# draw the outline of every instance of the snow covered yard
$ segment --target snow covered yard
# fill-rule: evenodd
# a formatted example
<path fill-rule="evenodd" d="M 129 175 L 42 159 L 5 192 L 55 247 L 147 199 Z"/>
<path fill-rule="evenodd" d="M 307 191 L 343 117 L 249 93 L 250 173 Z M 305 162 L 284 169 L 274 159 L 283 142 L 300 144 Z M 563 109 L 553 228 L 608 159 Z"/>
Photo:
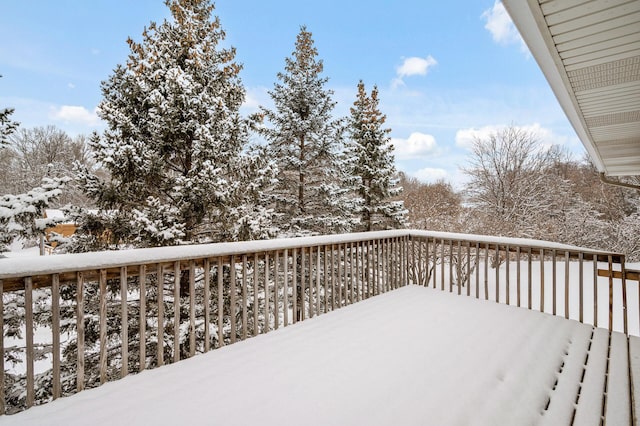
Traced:
<path fill-rule="evenodd" d="M 115 424 L 331 424 L 434 424 L 445 425 L 468 424 L 570 424 L 575 411 L 575 424 L 600 424 L 605 386 L 608 392 L 606 412 L 609 424 L 628 424 L 630 411 L 626 337 L 612 333 L 611 360 L 607 361 L 609 333 L 578 322 L 416 286 L 407 286 L 324 315 L 163 368 L 150 370 L 1 419 L 11 425 L 80 424 L 106 425 Z M 637 338 L 631 337 L 632 359 L 637 361 Z M 634 373 L 638 373 L 637 363 L 632 362 Z M 607 368 L 610 376 L 605 384 Z"/>

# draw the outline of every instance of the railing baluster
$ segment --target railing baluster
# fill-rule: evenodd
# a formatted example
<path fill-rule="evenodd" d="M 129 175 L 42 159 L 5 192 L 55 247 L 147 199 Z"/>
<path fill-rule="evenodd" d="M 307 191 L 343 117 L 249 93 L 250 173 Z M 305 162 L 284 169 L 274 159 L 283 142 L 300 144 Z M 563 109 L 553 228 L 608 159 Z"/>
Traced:
<path fill-rule="evenodd" d="M 279 251 L 276 250 L 274 254 L 274 306 L 273 313 L 274 311 L 274 328 L 276 331 L 279 327 L 279 318 L 280 314 L 279 299 L 279 272 L 280 260 Z"/>
<path fill-rule="evenodd" d="M 557 307 L 557 262 L 557 257 L 556 259 L 557 253 L 555 248 L 552 251 L 552 312 L 554 316 L 556 315 Z"/>
<path fill-rule="evenodd" d="M 625 261 L 623 257 L 620 263 L 621 268 L 622 280 L 621 284 L 622 286 L 622 297 L 623 305 L 622 309 L 623 317 L 623 331 L 625 335 L 628 335 L 628 322 L 627 299 L 626 278 Z"/>
<path fill-rule="evenodd" d="M 484 249 L 484 292 L 485 300 L 489 300 L 488 276 L 489 258 L 489 245 L 490 244 L 486 243 Z"/>
<path fill-rule="evenodd" d="M 517 298 L 517 307 L 521 307 L 521 248 L 519 245 L 516 249 L 516 266 Z"/>
<path fill-rule="evenodd" d="M 320 294 L 321 268 L 320 270 L 321 263 L 320 246 L 316 246 L 316 274 L 315 291 L 316 294 L 315 298 L 316 304 L 315 315 L 317 316 L 321 314 L 320 307 Z"/>
<path fill-rule="evenodd" d="M 328 252 L 327 245 L 323 245 L 323 266 L 322 272 L 323 277 L 322 286 L 323 299 L 322 297 L 323 305 L 323 309 L 322 313 L 328 313 L 328 296 L 327 298 L 329 276 L 328 275 Z"/>
<path fill-rule="evenodd" d="M 99 271 L 99 365 L 100 383 L 102 384 L 106 382 L 107 376 L 107 342 L 106 344 L 107 326 L 106 287 L 107 272 L 104 268 Z"/>
<path fill-rule="evenodd" d="M 2 313 L 0 316 L 0 383 L 0 416 L 4 415 L 6 412 L 5 381 L 4 356 L 5 352 L 4 339 L 4 284 L 2 279 L 0 279 L 0 312 Z"/>
<path fill-rule="evenodd" d="M 461 243 L 459 240 L 457 243 L 457 254 L 458 258 L 456 266 L 457 276 L 457 291 L 458 295 L 461 295 L 461 274 L 463 273 L 462 269 L 463 265 L 462 260 Z"/>
<path fill-rule="evenodd" d="M 454 255 L 453 252 L 453 241 L 449 239 L 449 248 L 448 246 L 449 252 L 449 293 L 453 292 L 453 278 L 454 280 L 453 265 L 454 261 L 453 260 Z"/>
<path fill-rule="evenodd" d="M 335 247 L 332 243 L 331 248 L 330 256 L 331 260 L 330 266 L 331 274 L 331 309 L 332 311 L 339 307 L 339 303 L 336 297 L 336 293 L 339 289 L 339 283 L 336 282 L 336 258 L 335 260 L 336 254 Z"/>
<path fill-rule="evenodd" d="M 128 329 L 127 284 L 128 277 L 127 276 L 127 266 L 120 267 L 120 286 L 121 308 L 121 357 L 122 361 L 121 370 L 121 378 L 127 377 L 128 371 Z"/>
<path fill-rule="evenodd" d="M 343 251 L 343 245 L 339 244 L 337 247 L 338 263 L 337 271 L 338 277 L 337 276 L 338 296 L 338 308 L 341 308 L 345 306 L 344 292 L 345 288 L 343 284 L 343 269 L 346 268 L 346 254 Z M 343 252 L 345 255 L 343 258 Z M 344 257 L 345 261 L 343 262 Z"/>
<path fill-rule="evenodd" d="M 243 253 L 242 258 L 242 339 L 246 340 L 248 335 L 247 320 L 248 320 L 247 309 L 248 306 L 247 301 L 247 255 Z"/>
<path fill-rule="evenodd" d="M 34 328 L 33 295 L 33 284 L 32 277 L 25 277 L 24 280 L 25 293 L 24 297 L 25 311 L 25 325 L 26 331 L 25 335 L 26 345 L 26 407 L 29 408 L 34 405 L 35 390 L 34 367 L 34 359 L 35 355 L 34 346 Z"/>
<path fill-rule="evenodd" d="M 140 265 L 139 274 L 139 290 L 140 294 L 139 327 L 140 342 L 139 353 L 139 371 L 145 370 L 146 366 L 146 296 L 146 286 L 147 274 L 146 265 Z"/>
<path fill-rule="evenodd" d="M 236 342 L 237 335 L 236 312 L 236 262 L 235 255 L 232 255 L 230 261 L 230 310 L 229 314 L 230 320 L 230 334 L 231 332 L 230 340 L 231 345 Z M 277 305 L 275 311 L 277 315 Z"/>
<path fill-rule="evenodd" d="M 608 260 L 609 294 L 609 331 L 613 331 L 613 265 L 612 256 L 608 254 Z"/>
<path fill-rule="evenodd" d="M 506 276 L 505 280 L 506 290 L 505 288 L 506 298 L 506 304 L 509 306 L 511 302 L 510 299 L 510 247 L 508 244 L 505 247 L 505 272 Z"/>
<path fill-rule="evenodd" d="M 217 278 L 217 326 L 218 344 L 218 348 L 223 347 L 224 345 L 224 336 L 223 332 L 224 320 L 224 298 L 223 275 L 223 261 L 220 256 L 217 260 L 217 266 L 216 270 Z"/>
<path fill-rule="evenodd" d="M 288 250 L 285 248 L 283 256 L 283 306 L 284 304 L 283 313 L 283 320 L 285 328 L 288 324 L 288 314 L 289 310 L 288 305 L 288 263 L 289 259 L 288 254 Z"/>
<path fill-rule="evenodd" d="M 500 248 L 498 244 L 496 244 L 495 247 L 495 267 L 496 271 L 495 288 L 495 302 L 498 303 L 500 302 Z"/>
<path fill-rule="evenodd" d="M 298 255 L 297 248 L 294 247 L 292 257 L 292 302 L 293 324 L 297 323 L 298 311 L 298 306 L 297 302 L 298 294 L 297 265 L 297 261 Z"/>
<path fill-rule="evenodd" d="M 181 278 L 180 261 L 174 261 L 174 274 L 173 297 L 174 323 L 174 337 L 173 341 L 174 345 L 173 352 L 173 363 L 180 361 L 180 308 L 181 310 L 180 301 L 180 294 Z"/>
<path fill-rule="evenodd" d="M 195 302 L 196 298 L 195 291 L 195 261 L 190 259 L 189 266 L 189 356 L 191 357 L 195 355 L 196 344 L 195 321 Z"/>
<path fill-rule="evenodd" d="M 440 242 L 441 246 L 441 290 L 444 291 L 445 289 L 445 277 L 444 279 L 445 273 L 445 246 L 444 241 L 442 238 Z"/>
<path fill-rule="evenodd" d="M 60 329 L 60 297 L 59 274 L 52 274 L 52 288 L 51 292 L 52 296 L 52 379 L 52 396 L 54 400 L 61 396 L 61 385 L 60 368 L 61 364 L 60 339 L 61 332 Z M 1 298 L 2 300 L 1 281 L 0 281 L 0 312 L 3 312 Z M 0 330 L 3 330 L 2 323 L 2 319 L 0 319 Z M 0 414 L 4 414 L 4 410 L 0 408 Z M 2 356 L 2 361 L 4 361 L 4 356 Z M 0 353 L 5 354 L 2 350 Z M 0 369 L 4 372 L 3 368 Z"/>
<path fill-rule="evenodd" d="M 301 313 L 301 320 L 305 320 L 305 310 L 307 310 L 309 319 L 312 317 L 313 310 L 312 301 L 313 269 L 312 254 L 313 248 L 309 246 L 308 271 L 309 278 L 308 280 L 309 288 L 308 295 L 309 293 L 308 309 L 307 306 L 307 300 L 305 289 L 305 271 L 308 269 L 305 269 L 305 252 L 306 252 L 305 248 L 301 248 L 301 269 L 300 267 L 301 291 L 300 299 L 301 307 L 300 305 Z"/>
<path fill-rule="evenodd" d="M 164 272 L 163 267 L 160 263 L 156 263 L 157 283 L 158 316 L 157 335 L 157 346 L 156 350 L 157 354 L 157 366 L 161 366 L 164 365 Z"/>
<path fill-rule="evenodd" d="M 545 288 L 544 265 L 544 249 L 540 249 L 539 257 L 540 277 L 540 312 L 544 312 L 545 304 Z"/>
<path fill-rule="evenodd" d="M 565 251 L 565 318 L 568 319 L 569 317 L 570 312 L 569 307 L 569 297 L 570 293 L 569 282 L 569 269 L 570 255 L 568 251 Z"/>
<path fill-rule="evenodd" d="M 268 333 L 270 330 L 270 293 L 269 289 L 270 285 L 270 271 L 269 252 L 265 252 L 265 267 L 264 290 L 264 298 L 265 302 L 264 309 L 264 323 L 265 321 L 264 329 L 264 333 Z"/>
<path fill-rule="evenodd" d="M 204 314 L 204 352 L 206 353 L 210 351 L 211 347 L 210 326 L 211 316 L 211 291 L 210 293 L 211 268 L 210 259 L 206 258 L 203 262 L 204 274 L 203 278 L 204 284 L 203 290 Z"/>
<path fill-rule="evenodd" d="M 352 296 L 348 298 L 350 303 L 355 303 L 355 277 L 353 274 L 353 242 L 349 242 L 349 282 L 351 287 L 350 291 L 351 295 Z M 357 270 L 357 265 L 356 268 Z"/>
<path fill-rule="evenodd" d="M 253 317 L 254 321 L 253 328 L 253 336 L 257 336 L 259 333 L 259 301 L 258 278 L 259 260 L 259 256 L 257 252 L 254 254 L 253 267 Z"/>
<path fill-rule="evenodd" d="M 480 244 L 481 243 L 477 242 L 475 248 L 476 265 L 475 272 L 475 283 L 476 289 L 475 293 L 476 299 L 479 299 L 479 295 L 480 283 L 479 279 L 480 277 L 479 270 L 480 272 Z"/>
<path fill-rule="evenodd" d="M 584 294 L 583 283 L 584 278 L 583 265 L 583 253 L 581 252 L 578 254 L 579 258 L 579 320 L 582 324 L 584 322 L 583 307 Z"/>
<path fill-rule="evenodd" d="M 466 242 L 466 247 L 467 267 L 466 280 L 467 292 L 467 296 L 471 296 L 471 255 L 470 242 Z"/>
<path fill-rule="evenodd" d="M 84 388 L 85 359 L 84 358 L 85 333 L 84 316 L 84 297 L 83 293 L 84 281 L 83 272 L 77 272 L 76 279 L 76 306 L 77 310 L 76 314 L 77 346 L 77 362 L 76 387 L 78 392 L 82 391 Z"/>
<path fill-rule="evenodd" d="M 532 308 L 532 248 L 530 247 L 528 248 L 527 259 L 527 275 L 528 295 L 528 299 L 527 306 L 530 311 Z"/>
<path fill-rule="evenodd" d="M 598 325 L 598 256 L 594 254 L 592 259 L 593 263 L 593 288 L 594 310 L 594 326 L 597 327 Z M 638 305 L 640 310 L 640 288 L 639 289 L 639 303 Z M 638 286 L 640 287 L 640 282 Z"/>

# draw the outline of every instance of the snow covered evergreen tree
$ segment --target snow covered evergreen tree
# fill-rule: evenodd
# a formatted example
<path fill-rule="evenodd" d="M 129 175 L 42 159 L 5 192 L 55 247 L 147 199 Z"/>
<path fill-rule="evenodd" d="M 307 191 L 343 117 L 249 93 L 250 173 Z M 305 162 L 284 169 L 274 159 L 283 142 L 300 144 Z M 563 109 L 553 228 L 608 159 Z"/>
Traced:
<path fill-rule="evenodd" d="M 60 195 L 65 184 L 69 180 L 68 176 L 63 178 L 44 178 L 40 186 L 34 188 L 26 193 L 17 195 L 5 194 L 0 196 L 0 252 L 6 251 L 8 246 L 17 238 L 32 239 L 45 234 L 45 229 L 57 225 L 56 219 L 45 219 L 44 210 L 49 207 Z"/>
<path fill-rule="evenodd" d="M 262 156 L 244 154 L 248 139 L 248 125 L 238 112 L 246 94 L 238 75 L 241 67 L 235 60 L 235 49 L 220 46 L 225 37 L 218 18 L 211 15 L 215 7 L 207 0 L 167 0 L 172 18 L 159 25 L 152 23 L 143 32 L 143 42 L 128 41 L 131 52 L 125 65 L 118 65 L 109 79 L 102 83 L 103 99 L 99 106 L 100 116 L 109 126 L 102 137 L 94 136 L 91 142 L 96 158 L 110 174 L 110 180 L 100 180 L 86 171 L 80 175 L 86 190 L 97 202 L 108 228 L 117 225 L 110 235 L 119 235 L 115 242 L 142 246 L 264 237 L 269 228 L 270 211 L 262 206 L 259 195 L 272 179 L 271 164 Z M 254 223 L 262 224 L 258 230 Z"/>
<path fill-rule="evenodd" d="M 17 122 L 11 120 L 10 117 L 13 114 L 14 110 L 13 108 L 4 108 L 0 110 L 0 149 L 8 143 L 8 136 L 14 132 L 18 126 Z M 2 76 L 0 74 L 0 79 Z"/>
<path fill-rule="evenodd" d="M 278 184 L 272 195 L 277 215 L 277 223 L 282 235 L 298 235 L 324 233 L 347 232 L 353 227 L 354 219 L 351 213 L 354 206 L 345 184 L 343 121 L 332 116 L 336 103 L 332 100 L 333 91 L 325 88 L 328 78 L 322 76 L 323 62 L 319 58 L 311 33 L 303 26 L 298 34 L 292 57 L 285 58 L 285 70 L 277 75 L 279 81 L 269 93 L 275 105 L 273 111 L 262 107 L 262 114 L 269 124 L 259 130 L 267 140 L 270 156 L 278 165 Z"/>
<path fill-rule="evenodd" d="M 391 198 L 398 196 L 402 190 L 398 185 L 397 173 L 394 164 L 393 147 L 390 143 L 389 134 L 391 130 L 383 127 L 387 117 L 379 109 L 378 89 L 375 85 L 370 95 L 367 94 L 364 83 L 359 81 L 357 98 L 350 110 L 351 114 L 349 124 L 351 142 L 348 146 L 348 155 L 350 162 L 350 171 L 355 180 L 354 188 L 360 200 L 360 204 L 357 212 L 360 217 L 360 229 L 368 231 L 401 227 L 405 223 L 407 213 L 401 201 L 395 201 Z"/>

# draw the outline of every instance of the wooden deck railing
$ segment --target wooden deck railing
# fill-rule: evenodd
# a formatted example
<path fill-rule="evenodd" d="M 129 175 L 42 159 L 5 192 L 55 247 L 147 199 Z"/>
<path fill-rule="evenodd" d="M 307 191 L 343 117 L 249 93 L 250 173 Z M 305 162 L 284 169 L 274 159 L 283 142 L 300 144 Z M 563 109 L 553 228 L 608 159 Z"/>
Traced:
<path fill-rule="evenodd" d="M 544 242 L 406 230 L 302 238 L 204 245 L 0 260 L 0 325 L 4 331 L 0 361 L 0 413 L 12 413 L 147 369 L 171 363 L 260 334 L 264 334 L 411 283 L 465 295 L 525 307 L 588 322 L 637 334 L 639 294 L 637 282 L 633 287 L 634 311 L 629 310 L 628 282 L 638 279 L 637 273 L 624 270 L 624 256 Z M 628 319 L 634 317 L 632 330 L 628 330 Z"/>

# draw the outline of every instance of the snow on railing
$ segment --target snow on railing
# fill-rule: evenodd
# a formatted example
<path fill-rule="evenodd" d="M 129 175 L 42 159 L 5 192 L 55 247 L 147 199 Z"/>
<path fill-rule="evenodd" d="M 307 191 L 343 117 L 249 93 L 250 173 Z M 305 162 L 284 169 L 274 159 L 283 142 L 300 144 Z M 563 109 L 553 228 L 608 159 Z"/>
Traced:
<path fill-rule="evenodd" d="M 156 248 L 0 260 L 0 325 L 4 330 L 0 374 L 0 413 L 11 413 L 147 369 L 170 363 L 319 315 L 408 284 L 415 284 L 559 315 L 629 333 L 638 334 L 638 321 L 628 330 L 628 318 L 638 318 L 638 284 L 632 286 L 633 310 L 627 308 L 627 282 L 638 279 L 638 273 L 625 271 L 623 255 L 534 240 L 408 230 L 400 230 L 274 240 Z"/>

